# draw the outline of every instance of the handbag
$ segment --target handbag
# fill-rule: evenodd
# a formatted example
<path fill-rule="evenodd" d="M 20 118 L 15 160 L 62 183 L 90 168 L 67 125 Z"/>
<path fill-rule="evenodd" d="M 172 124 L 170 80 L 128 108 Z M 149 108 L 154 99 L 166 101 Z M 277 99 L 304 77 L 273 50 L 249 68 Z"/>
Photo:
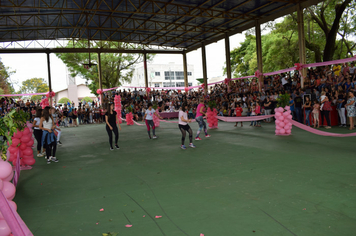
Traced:
<path fill-rule="evenodd" d="M 324 103 L 323 110 L 328 111 L 332 111 L 331 102 L 329 101 L 327 101 Z"/>

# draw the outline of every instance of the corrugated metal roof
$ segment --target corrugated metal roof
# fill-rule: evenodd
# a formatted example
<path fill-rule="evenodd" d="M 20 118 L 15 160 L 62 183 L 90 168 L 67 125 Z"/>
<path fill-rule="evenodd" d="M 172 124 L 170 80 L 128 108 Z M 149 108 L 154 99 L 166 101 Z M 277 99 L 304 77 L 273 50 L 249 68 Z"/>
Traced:
<path fill-rule="evenodd" d="M 228 35 L 234 34 L 253 27 L 257 20 L 261 23 L 295 11 L 297 3 L 301 3 L 305 7 L 322 1 L 320 0 L 294 0 L 290 1 L 286 0 L 197 0 L 193 1 L 185 0 L 162 0 L 158 1 L 126 0 L 104 0 L 100 1 L 78 0 L 34 0 L 32 1 L 0 1 L 0 42 L 48 39 L 79 39 L 106 40 L 184 48 L 191 50 L 195 49 L 203 43 L 207 43 L 218 40 Z"/>

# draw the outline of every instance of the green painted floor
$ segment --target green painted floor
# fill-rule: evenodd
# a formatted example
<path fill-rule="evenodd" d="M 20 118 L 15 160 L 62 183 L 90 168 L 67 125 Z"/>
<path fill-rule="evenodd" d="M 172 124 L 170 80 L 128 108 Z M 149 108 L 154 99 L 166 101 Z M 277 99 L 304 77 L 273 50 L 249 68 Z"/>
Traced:
<path fill-rule="evenodd" d="M 44 158 L 38 158 L 32 170 L 22 171 L 15 200 L 18 205 L 18 211 L 35 236 L 65 236 L 70 235 L 99 236 L 107 232 L 115 232 L 127 236 L 178 236 L 182 235 L 199 236 L 202 232 L 205 236 L 250 235 L 282 236 L 295 235 L 311 236 L 322 235 L 336 235 L 341 236 L 356 235 L 356 137 L 348 138 L 323 137 L 308 133 L 297 128 L 293 128 L 291 137 L 274 136 L 274 124 L 263 124 L 262 128 L 249 127 L 247 121 L 243 128 L 235 128 L 232 123 L 219 122 L 219 129 L 210 131 L 211 138 L 195 142 L 197 149 L 180 150 L 180 132 L 175 124 L 161 123 L 161 127 L 157 129 L 158 140 L 149 140 L 144 126 L 123 126 L 119 143 L 121 150 L 109 151 L 105 125 L 91 125 L 64 129 L 62 136 L 63 145 L 59 148 L 57 157 L 61 162 L 47 165 Z M 346 129 L 333 128 L 330 132 L 347 133 Z M 192 127 L 195 133 L 198 125 L 193 122 Z M 132 224 L 132 228 L 126 228 L 125 224 Z M 157 220 L 154 216 L 163 216 Z"/>

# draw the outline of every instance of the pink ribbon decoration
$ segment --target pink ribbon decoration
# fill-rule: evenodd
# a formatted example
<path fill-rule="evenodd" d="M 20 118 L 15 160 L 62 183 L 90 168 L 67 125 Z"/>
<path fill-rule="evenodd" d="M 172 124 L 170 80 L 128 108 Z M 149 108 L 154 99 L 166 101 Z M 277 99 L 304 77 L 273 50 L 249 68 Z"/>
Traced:
<path fill-rule="evenodd" d="M 0 191 L 0 211 L 2 214 L 6 222 L 14 235 L 19 236 L 33 236 L 32 232 L 29 229 L 18 214 L 14 209 L 12 209 L 4 195 L 2 191 Z"/>
<path fill-rule="evenodd" d="M 295 67 L 294 65 L 295 69 L 296 70 L 301 71 L 303 69 L 303 65 L 299 63 L 295 63 Z"/>
<path fill-rule="evenodd" d="M 351 137 L 356 136 L 356 133 L 342 134 L 332 133 L 318 130 L 305 125 L 290 119 L 289 120 L 292 124 L 293 125 L 299 128 L 312 133 L 315 134 L 323 136 L 338 137 Z"/>
<path fill-rule="evenodd" d="M 147 87 L 146 86 L 146 91 L 147 95 L 151 92 L 151 88 Z"/>
<path fill-rule="evenodd" d="M 227 85 L 229 85 L 229 83 L 231 80 L 232 79 L 226 78 L 225 77 L 224 83 Z"/>
<path fill-rule="evenodd" d="M 202 90 L 205 90 L 205 85 L 204 82 L 201 86 Z"/>
<path fill-rule="evenodd" d="M 0 96 L 7 97 L 21 96 L 25 96 L 40 95 L 45 95 L 48 93 L 29 93 L 27 94 L 1 94 Z"/>
<path fill-rule="evenodd" d="M 97 94 L 101 95 L 103 92 L 103 90 L 99 89 L 98 88 L 96 92 L 98 93 Z"/>
<path fill-rule="evenodd" d="M 257 116 L 239 117 L 228 117 L 216 116 L 216 118 L 222 121 L 227 122 L 244 122 L 253 121 L 262 120 L 273 117 L 275 115 L 265 115 L 263 116 Z"/>

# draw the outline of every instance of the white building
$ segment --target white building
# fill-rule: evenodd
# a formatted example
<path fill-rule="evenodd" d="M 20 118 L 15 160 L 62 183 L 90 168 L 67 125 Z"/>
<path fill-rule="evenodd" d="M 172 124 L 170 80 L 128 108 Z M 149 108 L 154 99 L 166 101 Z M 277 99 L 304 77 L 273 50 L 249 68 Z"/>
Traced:
<path fill-rule="evenodd" d="M 172 62 L 168 64 L 147 64 L 148 70 L 148 87 L 184 87 L 184 77 L 183 64 L 176 64 Z M 142 62 L 140 65 L 136 66 L 132 79 L 131 84 L 123 84 L 129 86 L 145 87 L 145 82 L 144 67 Z M 188 82 L 189 86 L 194 86 L 198 84 L 195 78 L 194 71 L 194 65 L 187 65 L 188 71 Z"/>

